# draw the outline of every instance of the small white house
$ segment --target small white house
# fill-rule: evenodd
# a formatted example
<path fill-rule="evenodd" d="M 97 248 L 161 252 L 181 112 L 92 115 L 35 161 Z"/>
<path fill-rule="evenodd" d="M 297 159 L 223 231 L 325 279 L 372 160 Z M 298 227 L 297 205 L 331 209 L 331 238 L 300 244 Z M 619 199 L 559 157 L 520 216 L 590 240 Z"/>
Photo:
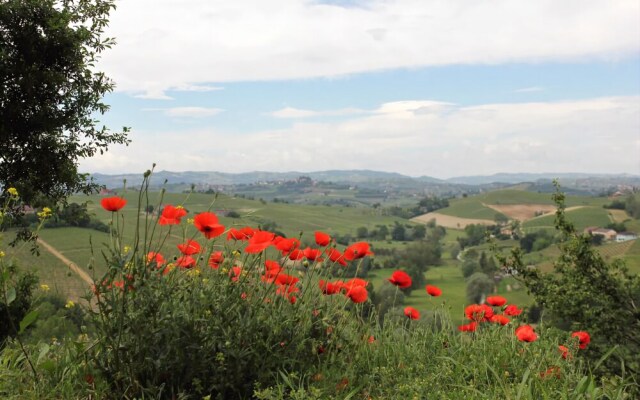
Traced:
<path fill-rule="evenodd" d="M 623 242 L 636 239 L 638 238 L 638 235 L 632 232 L 621 232 L 616 235 L 616 242 Z"/>

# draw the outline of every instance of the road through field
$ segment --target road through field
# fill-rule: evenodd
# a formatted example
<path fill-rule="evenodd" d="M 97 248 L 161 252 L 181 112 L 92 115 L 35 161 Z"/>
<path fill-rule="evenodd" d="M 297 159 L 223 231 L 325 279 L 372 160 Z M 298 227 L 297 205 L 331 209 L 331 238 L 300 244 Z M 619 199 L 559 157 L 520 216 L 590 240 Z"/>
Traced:
<path fill-rule="evenodd" d="M 38 243 L 44 247 L 47 251 L 53 255 L 61 261 L 66 265 L 74 272 L 85 282 L 90 285 L 93 285 L 93 280 L 83 269 L 79 267 L 56 249 L 52 246 L 44 241 L 40 238 L 38 238 Z"/>

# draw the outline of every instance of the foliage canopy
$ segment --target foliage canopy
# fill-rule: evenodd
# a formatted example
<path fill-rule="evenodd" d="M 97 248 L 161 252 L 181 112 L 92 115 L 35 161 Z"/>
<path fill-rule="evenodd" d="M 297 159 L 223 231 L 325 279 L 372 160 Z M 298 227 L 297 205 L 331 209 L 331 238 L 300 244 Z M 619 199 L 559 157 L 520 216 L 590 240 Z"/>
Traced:
<path fill-rule="evenodd" d="M 40 194 L 54 200 L 60 200 L 77 191 L 88 192 L 97 188 L 96 184 L 87 180 L 87 175 L 78 173 L 78 159 L 105 152 L 110 144 L 128 144 L 127 127 L 116 134 L 104 126 L 96 127 L 95 113 L 104 114 L 110 107 L 101 101 L 103 96 L 113 90 L 115 84 L 103 73 L 94 69 L 100 53 L 114 44 L 113 38 L 103 38 L 104 30 L 108 23 L 109 12 L 115 7 L 112 0 L 7 0 L 0 3 L 0 184 L 6 187 L 12 186 L 18 189 L 23 200 L 31 204 Z"/>

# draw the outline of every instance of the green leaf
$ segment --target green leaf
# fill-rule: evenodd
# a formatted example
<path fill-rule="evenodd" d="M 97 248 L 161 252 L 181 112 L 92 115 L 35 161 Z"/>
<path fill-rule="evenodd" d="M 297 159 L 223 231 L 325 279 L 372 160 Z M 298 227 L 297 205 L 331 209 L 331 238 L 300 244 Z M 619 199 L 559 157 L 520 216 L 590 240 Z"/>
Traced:
<path fill-rule="evenodd" d="M 44 343 L 41 345 L 40 352 L 37 359 L 36 364 L 39 365 L 43 362 L 42 361 L 46 356 L 50 350 L 50 346 L 46 343 Z"/>
<path fill-rule="evenodd" d="M 16 298 L 16 292 L 15 288 L 11 287 L 7 290 L 6 294 L 7 302 L 7 306 L 11 304 Z"/>
<path fill-rule="evenodd" d="M 36 320 L 38 316 L 38 312 L 34 310 L 25 315 L 25 317 L 20 321 L 19 328 L 19 333 L 23 333 L 26 328 L 30 325 Z"/>
<path fill-rule="evenodd" d="M 55 366 L 56 366 L 55 362 L 51 360 L 47 360 L 39 365 L 39 367 L 47 371 L 47 372 L 51 372 L 55 370 Z"/>

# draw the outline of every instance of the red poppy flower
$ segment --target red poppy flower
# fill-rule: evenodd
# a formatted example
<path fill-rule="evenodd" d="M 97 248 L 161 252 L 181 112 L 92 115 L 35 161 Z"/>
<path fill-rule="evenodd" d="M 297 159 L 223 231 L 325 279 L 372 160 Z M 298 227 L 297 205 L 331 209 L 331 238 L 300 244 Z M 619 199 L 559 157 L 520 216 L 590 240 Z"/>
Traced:
<path fill-rule="evenodd" d="M 249 244 L 245 248 L 245 252 L 250 253 L 258 253 L 264 250 L 271 245 L 274 238 L 275 238 L 275 234 L 268 231 L 264 231 L 258 230 L 253 232 L 253 236 L 249 239 Z"/>
<path fill-rule="evenodd" d="M 317 245 L 323 247 L 329 245 L 331 241 L 331 237 L 327 234 L 323 232 L 317 231 L 315 233 L 315 240 Z"/>
<path fill-rule="evenodd" d="M 229 240 L 247 240 L 251 237 L 253 236 L 253 232 L 254 232 L 252 228 L 247 226 L 240 229 L 232 228 L 228 231 L 226 239 Z"/>
<path fill-rule="evenodd" d="M 181 253 L 185 255 L 191 255 L 199 253 L 201 251 L 201 247 L 198 242 L 189 239 L 187 242 L 179 244 L 177 246 Z"/>
<path fill-rule="evenodd" d="M 533 342 L 537 340 L 538 338 L 537 334 L 536 334 L 533 329 L 534 328 L 529 325 L 522 325 L 515 330 L 515 334 L 518 339 L 518 340 L 526 342 Z"/>
<path fill-rule="evenodd" d="M 546 378 L 550 376 L 554 376 L 559 379 L 561 378 L 561 371 L 560 367 L 556 366 L 552 366 L 545 371 L 539 374 L 541 378 Z"/>
<path fill-rule="evenodd" d="M 116 196 L 112 197 L 109 197 L 101 199 L 101 206 L 107 211 L 114 212 L 118 211 L 126 205 L 127 201 L 126 199 Z"/>
<path fill-rule="evenodd" d="M 494 313 L 492 308 L 484 304 L 480 305 L 476 304 L 472 304 L 465 308 L 465 314 L 467 319 L 478 322 L 488 320 L 492 317 Z"/>
<path fill-rule="evenodd" d="M 373 255 L 374 253 L 370 251 L 370 247 L 368 243 L 364 242 L 356 242 L 345 249 L 344 257 L 347 261 L 351 261 L 362 258 L 368 255 Z"/>
<path fill-rule="evenodd" d="M 404 289 L 410 287 L 412 283 L 412 279 L 406 272 L 399 270 L 393 272 L 391 278 L 388 278 L 388 281 L 392 284 L 399 287 L 399 288 Z"/>
<path fill-rule="evenodd" d="M 166 261 L 162 255 L 162 254 L 154 252 L 149 252 L 147 255 L 147 263 L 150 264 L 155 262 L 156 266 L 157 267 L 161 267 Z"/>
<path fill-rule="evenodd" d="M 344 260 L 344 256 L 340 251 L 335 248 L 329 248 L 324 251 L 332 262 L 336 262 L 343 266 L 347 265 L 346 261 Z"/>
<path fill-rule="evenodd" d="M 501 314 L 496 314 L 498 315 L 494 315 L 490 318 L 490 322 L 499 324 L 504 326 L 510 322 L 509 318 Z"/>
<path fill-rule="evenodd" d="M 181 218 L 185 216 L 187 212 L 184 208 L 180 206 L 176 207 L 172 205 L 166 205 L 163 209 L 158 222 L 161 225 L 177 225 L 181 223 Z"/>
<path fill-rule="evenodd" d="M 276 294 L 285 296 L 286 297 L 294 293 L 299 293 L 300 289 L 294 284 L 282 284 L 281 286 L 280 284 L 276 290 Z"/>
<path fill-rule="evenodd" d="M 282 269 L 281 265 L 276 261 L 272 260 L 265 260 L 265 269 L 266 273 L 268 273 L 272 274 L 274 271 L 276 275 L 282 270 Z"/>
<path fill-rule="evenodd" d="M 340 292 L 340 291 L 342 287 L 341 281 L 340 283 L 335 283 L 327 281 L 321 280 L 319 280 L 319 286 L 323 293 L 323 294 L 328 295 L 332 295 Z"/>
<path fill-rule="evenodd" d="M 505 308 L 504 313 L 505 315 L 512 316 L 517 316 L 521 314 L 523 310 L 518 308 L 516 305 L 509 305 Z"/>
<path fill-rule="evenodd" d="M 351 299 L 352 302 L 357 303 L 362 303 L 366 301 L 368 297 L 368 293 L 365 287 L 356 285 L 349 288 L 350 289 L 346 292 L 346 296 Z"/>
<path fill-rule="evenodd" d="M 560 345 L 559 344 L 558 349 L 560 352 L 563 359 L 570 359 L 571 357 L 569 350 L 566 346 Z"/>
<path fill-rule="evenodd" d="M 181 268 L 184 269 L 188 269 L 194 267 L 196 263 L 195 259 L 189 255 L 185 255 L 180 257 L 176 260 L 176 265 Z M 165 271 L 167 270 L 166 268 Z"/>
<path fill-rule="evenodd" d="M 298 249 L 294 249 L 289 253 L 288 258 L 293 261 L 297 261 L 302 259 L 304 258 L 304 254 L 302 250 Z"/>
<path fill-rule="evenodd" d="M 198 213 L 194 218 L 194 225 L 198 230 L 204 234 L 207 239 L 211 239 L 220 235 L 224 232 L 225 227 L 219 223 L 217 216 L 213 213 L 209 212 Z"/>
<path fill-rule="evenodd" d="M 426 288 L 426 291 L 430 296 L 437 297 L 441 295 L 442 294 L 442 290 L 436 286 L 430 285 L 426 285 L 425 290 Z"/>
<path fill-rule="evenodd" d="M 358 286 L 364 287 L 368 286 L 368 281 L 365 280 L 360 278 L 353 278 L 348 281 L 341 284 L 342 288 L 348 291 L 349 290 L 353 287 Z"/>
<path fill-rule="evenodd" d="M 227 233 L 226 239 L 229 240 L 241 240 L 245 239 L 244 234 L 239 230 L 235 228 L 230 228 L 228 232 Z"/>
<path fill-rule="evenodd" d="M 492 306 L 496 307 L 500 307 L 507 303 L 507 299 L 501 296 L 488 296 L 486 299 L 486 303 Z"/>
<path fill-rule="evenodd" d="M 281 238 L 274 242 L 275 247 L 285 256 L 295 249 L 298 249 L 300 245 L 300 241 L 295 238 Z"/>
<path fill-rule="evenodd" d="M 224 256 L 222 251 L 215 251 L 210 255 L 208 263 L 211 268 L 214 269 L 218 269 L 220 264 L 224 261 Z"/>
<path fill-rule="evenodd" d="M 408 306 L 404 308 L 404 313 L 408 318 L 413 320 L 417 320 L 420 318 L 420 314 L 419 311 L 412 307 Z"/>
<path fill-rule="evenodd" d="M 284 285 L 288 286 L 295 285 L 299 280 L 299 278 L 287 274 L 282 273 L 278 274 L 274 282 L 278 285 Z"/>
<path fill-rule="evenodd" d="M 322 261 L 322 252 L 318 249 L 307 247 L 307 248 L 303 250 L 304 257 L 311 261 Z"/>
<path fill-rule="evenodd" d="M 242 272 L 242 268 L 237 266 L 233 266 L 229 272 L 229 277 L 230 275 L 231 280 L 235 282 L 239 280 L 239 276 L 240 277 Z"/>
<path fill-rule="evenodd" d="M 577 337 L 579 341 L 579 348 L 582 349 L 586 349 L 587 346 L 590 342 L 590 336 L 587 332 L 583 331 L 578 331 L 572 333 L 571 337 Z"/>
<path fill-rule="evenodd" d="M 478 324 L 479 323 L 474 321 L 468 324 L 458 326 L 458 330 L 464 332 L 475 332 L 477 328 Z"/>
<path fill-rule="evenodd" d="M 368 343 L 370 343 L 370 344 L 375 342 L 376 340 L 374 336 L 372 335 L 370 335 L 368 339 Z"/>

